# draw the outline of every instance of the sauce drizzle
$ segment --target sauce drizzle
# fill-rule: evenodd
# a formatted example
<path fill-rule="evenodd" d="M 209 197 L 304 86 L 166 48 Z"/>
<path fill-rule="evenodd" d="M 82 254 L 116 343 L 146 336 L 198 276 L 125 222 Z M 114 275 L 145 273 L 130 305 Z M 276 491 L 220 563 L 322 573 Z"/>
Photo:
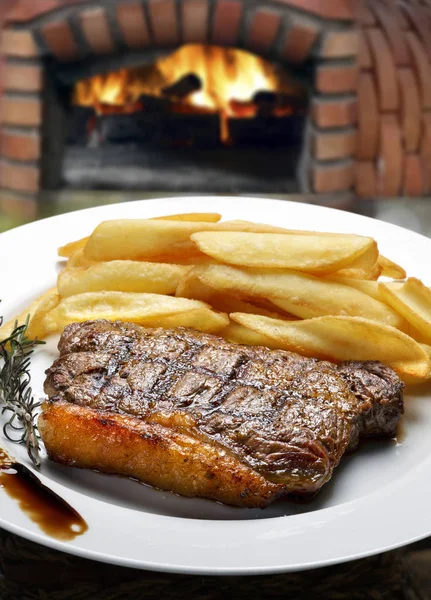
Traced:
<path fill-rule="evenodd" d="M 4 489 L 9 496 L 18 501 L 19 506 L 33 522 L 37 524 L 44 533 L 61 541 L 69 541 L 80 535 L 84 534 L 88 529 L 87 523 L 68 503 L 47 487 L 25 466 L 13 461 L 0 448 L 0 489 Z"/>

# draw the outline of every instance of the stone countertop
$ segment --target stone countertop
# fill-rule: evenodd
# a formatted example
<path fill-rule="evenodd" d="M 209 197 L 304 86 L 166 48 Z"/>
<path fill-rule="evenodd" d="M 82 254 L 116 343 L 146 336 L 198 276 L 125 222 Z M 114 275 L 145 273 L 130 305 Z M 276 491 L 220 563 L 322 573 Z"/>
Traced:
<path fill-rule="evenodd" d="M 145 598 L 200 598 L 208 600 L 219 598 L 288 598 L 292 600 L 311 598 L 342 600 L 428 600 L 431 596 L 431 543 L 429 539 L 398 550 L 362 560 L 297 574 L 250 577 L 209 577 L 155 573 L 105 565 L 71 556 L 40 546 L 0 530 L 0 600 L 36 600 L 48 598 L 52 600 L 131 600 Z M 351 196 L 337 196 L 327 197 L 303 196 L 279 197 L 285 199 L 334 207 L 394 223 L 431 237 L 431 198 L 409 199 L 357 199 Z M 169 196 L 163 193 L 71 192 L 45 193 L 41 198 L 36 219 L 85 208 L 125 201 Z M 17 214 L 12 220 L 3 218 L 0 213 L 0 231 L 28 222 L 28 216 Z"/>

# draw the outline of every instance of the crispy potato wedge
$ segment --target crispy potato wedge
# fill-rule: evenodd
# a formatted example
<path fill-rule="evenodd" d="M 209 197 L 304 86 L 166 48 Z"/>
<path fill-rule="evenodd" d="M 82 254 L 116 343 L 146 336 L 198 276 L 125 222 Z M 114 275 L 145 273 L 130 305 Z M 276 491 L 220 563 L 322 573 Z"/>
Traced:
<path fill-rule="evenodd" d="M 30 320 L 28 331 L 28 335 L 34 338 L 43 339 L 48 335 L 55 332 L 49 322 L 45 322 L 45 317 L 53 310 L 57 307 L 60 301 L 60 296 L 55 288 L 50 290 L 37 307 Z"/>
<path fill-rule="evenodd" d="M 163 261 L 165 256 L 188 258 L 201 253 L 196 251 L 196 247 L 190 240 L 190 235 L 198 231 L 215 228 L 216 224 L 211 223 L 162 220 L 128 220 L 104 221 L 93 232 L 85 248 L 84 254 L 87 259 L 99 261 L 121 260 L 145 260 L 149 258 Z"/>
<path fill-rule="evenodd" d="M 303 318 L 310 318 L 328 315 L 344 315 L 359 316 L 387 324 L 396 327 L 402 327 L 406 322 L 392 308 L 352 287 L 340 283 L 317 278 L 311 275 L 292 271 L 288 272 L 266 271 L 254 269 L 242 269 L 221 265 L 210 265 L 205 267 L 200 267 L 200 282 L 217 290 L 242 297 L 254 304 L 253 298 L 269 299 L 275 306 L 290 314 Z"/>
<path fill-rule="evenodd" d="M 267 233 L 229 232 L 202 231 L 198 233 L 191 234 L 191 239 L 201 251 L 218 260 L 225 263 L 241 266 L 260 268 L 278 268 L 291 269 L 318 274 L 331 273 L 347 266 L 362 254 L 373 248 L 377 258 L 377 243 L 371 238 L 352 235 L 339 236 L 282 234 Z"/>
<path fill-rule="evenodd" d="M 100 319 L 127 321 L 145 325 L 155 326 L 156 319 L 197 309 L 210 307 L 204 303 L 198 301 L 155 294 L 109 291 L 89 292 L 61 299 L 60 303 L 43 318 L 42 323 L 43 328 L 48 331 L 62 331 L 66 325 L 75 322 L 82 322 L 87 320 Z"/>
<path fill-rule="evenodd" d="M 208 301 L 211 306 L 218 311 L 228 313 L 235 312 L 239 312 L 262 315 L 274 318 L 297 320 L 293 315 L 287 315 L 281 311 L 277 311 L 277 307 L 272 305 L 273 310 L 247 302 L 235 296 L 228 294 L 215 291 L 211 296 Z"/>
<path fill-rule="evenodd" d="M 375 247 L 373 246 L 355 259 L 348 267 L 341 269 L 334 273 L 337 277 L 344 277 L 363 280 L 377 280 L 380 275 L 381 269 L 378 263 L 378 253 L 375 252 Z"/>
<path fill-rule="evenodd" d="M 227 314 L 213 311 L 209 308 L 203 307 L 172 315 L 155 317 L 154 319 L 145 323 L 151 327 L 161 327 L 166 328 L 189 327 L 207 333 L 217 333 L 226 328 L 229 323 L 229 319 Z"/>
<path fill-rule="evenodd" d="M 89 236 L 81 239 L 71 242 L 59 248 L 58 249 L 58 256 L 62 257 L 69 258 L 75 253 L 85 248 L 85 246 L 89 239 Z"/>
<path fill-rule="evenodd" d="M 231 343 L 242 344 L 252 346 L 263 346 L 269 348 L 276 349 L 280 349 L 280 342 L 274 339 L 259 333 L 238 323 L 230 322 L 228 326 L 219 333 L 220 336 Z"/>
<path fill-rule="evenodd" d="M 422 344 L 420 344 L 423 349 L 427 354 L 431 361 L 431 345 L 420 343 Z"/>
<path fill-rule="evenodd" d="M 59 300 L 56 288 L 51 288 L 42 294 L 37 298 L 17 316 L 4 323 L 0 328 L 0 339 L 6 339 L 10 336 L 14 329 L 16 324 L 21 325 L 26 322 L 27 317 L 30 317 L 29 326 L 27 332 L 28 336 L 33 338 L 40 337 L 40 333 L 37 322 L 45 309 L 47 311 L 55 305 Z"/>
<path fill-rule="evenodd" d="M 181 279 L 178 285 L 176 293 L 177 297 L 182 297 L 199 300 L 209 303 L 216 310 L 227 313 L 232 312 L 242 312 L 254 314 L 260 314 L 277 318 L 289 318 L 283 311 L 279 311 L 272 302 L 265 299 L 256 299 L 258 303 L 248 302 L 234 294 L 230 294 L 223 290 L 219 291 L 210 285 L 208 285 L 209 279 L 207 278 L 205 284 L 200 277 L 200 273 L 205 277 L 206 267 L 199 265 L 187 272 Z M 294 319 L 295 318 L 292 314 L 290 318 Z"/>
<path fill-rule="evenodd" d="M 155 217 L 150 220 L 163 220 L 176 221 L 197 222 L 201 222 L 216 223 L 220 221 L 223 215 L 216 213 L 181 213 L 177 214 Z"/>
<path fill-rule="evenodd" d="M 79 249 L 72 253 L 68 260 L 66 264 L 66 268 L 87 268 L 94 264 L 98 264 L 98 262 L 87 259 L 84 254 L 84 249 Z"/>
<path fill-rule="evenodd" d="M 58 275 L 57 285 L 60 296 L 65 297 L 87 292 L 106 291 L 115 291 L 162 294 L 174 294 L 181 277 L 191 268 L 189 267 L 172 264 L 151 263 L 132 261 L 112 261 L 96 263 L 85 269 L 79 268 L 67 268 Z"/>
<path fill-rule="evenodd" d="M 208 303 L 215 291 L 213 287 L 202 282 L 200 278 L 200 274 L 205 271 L 205 267 L 201 265 L 194 267 L 184 274 L 178 283 L 176 291 L 176 296 L 185 298 L 201 300 Z"/>
<path fill-rule="evenodd" d="M 278 341 L 281 348 L 309 356 L 336 361 L 353 360 L 377 360 L 389 365 L 408 383 L 420 383 L 430 378 L 431 372 L 431 361 L 426 351 L 411 337 L 392 327 L 369 320 L 355 317 L 329 316 L 294 322 L 271 319 L 267 317 L 238 313 L 234 313 L 229 316 L 233 321 Z"/>
<path fill-rule="evenodd" d="M 196 222 L 217 223 L 222 219 L 222 215 L 215 213 L 182 213 L 158 217 L 148 220 L 161 220 L 187 222 Z M 90 236 L 66 244 L 58 249 L 58 255 L 66 258 L 70 258 L 72 254 L 78 250 L 83 250 Z"/>
<path fill-rule="evenodd" d="M 338 277 L 337 272 L 333 275 L 327 276 L 325 279 L 346 285 L 354 288 L 382 302 L 385 302 L 379 288 L 379 281 L 364 280 L 353 278 Z"/>
<path fill-rule="evenodd" d="M 431 342 L 431 290 L 427 287 L 417 278 L 409 278 L 405 282 L 388 284 L 384 283 L 379 283 L 379 289 L 385 301 L 407 320 L 420 334 L 422 338 L 421 341 L 428 340 Z"/>
<path fill-rule="evenodd" d="M 405 279 L 407 276 L 406 271 L 399 265 L 382 255 L 379 255 L 378 259 L 378 263 L 381 269 L 381 275 L 389 278 L 396 279 Z"/>

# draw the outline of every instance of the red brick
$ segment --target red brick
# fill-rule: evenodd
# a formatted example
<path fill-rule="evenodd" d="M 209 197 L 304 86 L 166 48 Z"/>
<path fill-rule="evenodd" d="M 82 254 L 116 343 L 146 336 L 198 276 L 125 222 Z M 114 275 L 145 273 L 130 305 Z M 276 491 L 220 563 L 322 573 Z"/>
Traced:
<path fill-rule="evenodd" d="M 55 57 L 61 61 L 71 61 L 76 59 L 80 54 L 79 48 L 73 36 L 72 31 L 69 25 L 66 21 L 57 21 L 48 23 L 41 28 L 41 34 L 45 41 L 48 47 Z"/>
<path fill-rule="evenodd" d="M 321 99 L 314 99 L 312 106 L 312 113 L 314 122 L 316 126 L 322 128 L 341 127 L 353 125 L 357 123 L 358 115 L 358 103 L 356 99 L 331 100 Z"/>
<path fill-rule="evenodd" d="M 378 104 L 375 78 L 372 73 L 361 73 L 359 78 L 358 97 L 358 139 L 357 156 L 360 161 L 368 161 L 373 159 L 377 156 L 379 139 L 379 126 L 380 116 L 378 108 Z"/>
<path fill-rule="evenodd" d="M 382 111 L 396 111 L 399 106 L 399 93 L 397 77 L 395 65 L 392 53 L 382 31 L 378 29 L 368 29 L 366 32 L 370 46 L 377 75 L 377 84 L 379 99 L 379 105 Z"/>
<path fill-rule="evenodd" d="M 319 93 L 337 93 L 356 92 L 358 84 L 358 69 L 356 65 L 348 66 L 343 66 L 323 65 L 317 68 L 316 81 L 316 88 Z"/>
<path fill-rule="evenodd" d="M 375 162 L 361 162 L 357 161 L 355 165 L 355 191 L 358 196 L 372 198 L 377 194 L 377 176 Z"/>
<path fill-rule="evenodd" d="M 431 113 L 424 113 L 422 123 L 423 133 L 422 135 L 420 152 L 422 158 L 424 170 L 424 175 L 427 186 L 431 191 Z"/>
<path fill-rule="evenodd" d="M 358 8 L 358 21 L 362 26 L 369 27 L 376 25 L 376 20 L 375 16 L 372 12 L 366 1 L 360 1 Z"/>
<path fill-rule="evenodd" d="M 42 85 L 42 68 L 38 65 L 26 65 L 7 62 L 3 69 L 3 89 L 11 91 L 36 92 L 41 91 Z"/>
<path fill-rule="evenodd" d="M 404 171 L 403 192 L 405 196 L 416 197 L 425 195 L 428 191 L 427 179 L 422 158 L 417 154 L 407 154 L 404 158 Z"/>
<path fill-rule="evenodd" d="M 0 185 L 5 188 L 25 192 L 37 192 L 39 189 L 40 173 L 40 169 L 36 167 L 11 163 L 4 161 L 0 161 Z"/>
<path fill-rule="evenodd" d="M 320 31 L 313 23 L 302 22 L 297 21 L 287 33 L 281 52 L 281 57 L 287 61 L 296 64 L 302 63 L 308 58 L 315 43 L 318 38 Z"/>
<path fill-rule="evenodd" d="M 179 43 L 179 26 L 176 11 L 176 5 L 175 0 L 152 0 L 149 6 L 150 16 L 155 43 L 159 46 L 171 46 Z"/>
<path fill-rule="evenodd" d="M 328 193 L 344 191 L 351 189 L 354 183 L 354 161 L 349 161 L 338 164 L 316 164 L 312 169 L 312 187 L 314 192 L 321 193 Z"/>
<path fill-rule="evenodd" d="M 273 0 L 277 3 L 301 9 L 324 18 L 334 20 L 354 20 L 357 18 L 358 10 L 358 4 L 357 0 Z"/>
<path fill-rule="evenodd" d="M 35 161 L 39 159 L 41 154 L 41 141 L 40 137 L 37 133 L 29 134 L 11 132 L 7 130 L 3 130 L 0 138 L 1 146 L 1 150 L 0 154 L 4 157 L 15 160 L 26 161 Z"/>
<path fill-rule="evenodd" d="M 234 46 L 237 44 L 244 6 L 242 1 L 232 0 L 218 0 L 214 13 L 212 37 L 212 41 L 217 44 L 229 46 Z"/>
<path fill-rule="evenodd" d="M 9 56 L 21 57 L 26 58 L 34 57 L 38 55 L 38 50 L 32 34 L 31 32 L 26 30 L 18 31 L 6 29 L 0 37 L 1 45 L 0 43 L 1 48 L 0 53 Z"/>
<path fill-rule="evenodd" d="M 318 160 L 332 160 L 348 158 L 354 155 L 356 151 L 357 137 L 357 132 L 353 129 L 340 132 L 315 132 L 313 142 L 314 158 Z"/>
<path fill-rule="evenodd" d="M 80 22 L 84 35 L 92 50 L 96 54 L 108 54 L 114 52 L 114 41 L 108 23 L 106 14 L 103 8 L 91 8 L 80 13 Z"/>
<path fill-rule="evenodd" d="M 61 0 L 19 0 L 8 14 L 6 19 L 11 22 L 25 22 L 33 19 L 42 14 L 50 12 L 60 7 L 62 4 Z"/>
<path fill-rule="evenodd" d="M 130 2 L 124 2 L 119 4 L 116 9 L 116 14 L 118 25 L 121 31 L 123 39 L 130 48 L 136 49 L 143 48 L 149 45 L 149 34 L 148 27 L 142 5 L 135 1 Z"/>
<path fill-rule="evenodd" d="M 425 109 L 431 109 L 431 71 L 430 66 L 425 49 L 414 32 L 407 32 L 405 35 L 411 54 L 413 67 L 415 71 L 419 83 L 422 106 Z"/>
<path fill-rule="evenodd" d="M 20 98 L 4 96 L 1 98 L 0 115 L 1 121 L 5 124 L 19 126 L 37 126 L 41 124 L 42 118 L 42 103 L 40 99 L 26 98 Z"/>
<path fill-rule="evenodd" d="M 394 15 L 398 22 L 400 27 L 404 31 L 409 29 L 409 24 L 408 20 L 405 15 L 402 11 L 397 4 L 397 0 L 377 0 L 386 6 L 386 10 Z M 373 2 L 375 0 L 366 0 L 369 2 Z"/>
<path fill-rule="evenodd" d="M 183 0 L 181 7 L 182 7 L 182 32 L 183 42 L 188 43 L 205 43 L 208 38 L 209 6 L 208 0 Z"/>
<path fill-rule="evenodd" d="M 335 58 L 354 57 L 358 55 L 359 49 L 359 32 L 355 30 L 348 31 L 330 32 L 325 36 L 320 53 L 321 56 L 325 58 Z"/>
<path fill-rule="evenodd" d="M 398 73 L 400 85 L 401 97 L 401 110 L 400 115 L 404 140 L 405 149 L 409 152 L 416 152 L 419 146 L 421 134 L 421 123 L 422 113 L 421 109 L 418 85 L 414 72 L 410 69 L 399 69 Z"/>
<path fill-rule="evenodd" d="M 413 29 L 417 32 L 419 38 L 426 50 L 429 59 L 431 59 L 431 39 L 430 30 L 431 22 L 429 18 L 429 9 L 419 6 L 412 6 L 405 4 L 402 5 L 402 9 L 406 15 L 411 24 Z"/>
<path fill-rule="evenodd" d="M 361 31 L 359 35 L 359 43 L 358 60 L 358 64 L 361 69 L 367 69 L 365 70 L 372 69 L 373 63 L 369 46 L 368 41 L 363 31 Z"/>
<path fill-rule="evenodd" d="M 401 128 L 397 116 L 386 114 L 381 116 L 380 123 L 380 155 L 378 163 L 378 190 L 379 194 L 389 197 L 395 197 L 399 195 L 402 188 L 403 176 L 403 153 L 401 139 Z"/>
<path fill-rule="evenodd" d="M 268 51 L 274 43 L 280 28 L 281 22 L 281 16 L 273 11 L 264 9 L 259 9 L 253 16 L 248 34 L 248 45 L 251 49 L 261 51 Z"/>
<path fill-rule="evenodd" d="M 39 208 L 36 196 L 32 197 L 24 196 L 8 191 L 2 190 L 0 193 L 0 214 L 9 217 L 17 217 L 21 219 L 25 219 L 32 220 L 36 219 L 39 214 Z"/>
<path fill-rule="evenodd" d="M 394 12 L 378 2 L 370 2 L 369 4 L 370 8 L 376 15 L 382 27 L 387 38 L 395 60 L 395 64 L 403 66 L 408 65 L 410 61 L 409 52 L 405 40 L 404 35 L 399 22 Z"/>

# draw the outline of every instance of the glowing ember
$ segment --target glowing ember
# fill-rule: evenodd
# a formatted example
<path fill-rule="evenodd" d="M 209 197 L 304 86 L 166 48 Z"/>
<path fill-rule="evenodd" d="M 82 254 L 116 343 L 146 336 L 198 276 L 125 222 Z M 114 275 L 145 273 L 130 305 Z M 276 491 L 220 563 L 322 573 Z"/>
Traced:
<path fill-rule="evenodd" d="M 202 83 L 202 89 L 189 95 L 182 102 L 188 105 L 220 112 L 226 117 L 236 115 L 235 106 L 249 102 L 256 92 L 265 90 L 295 95 L 303 95 L 302 88 L 292 81 L 287 74 L 276 66 L 256 56 L 244 51 L 196 44 L 184 46 L 169 56 L 158 61 L 152 67 L 135 67 L 92 77 L 77 83 L 74 92 L 74 104 L 94 107 L 98 113 L 105 113 L 108 106 L 124 107 L 124 113 L 130 112 L 130 105 L 136 106 L 141 95 L 161 96 L 163 88 L 172 85 L 186 75 L 193 73 L 199 77 Z M 249 116 L 254 116 L 250 110 L 243 110 Z"/>

